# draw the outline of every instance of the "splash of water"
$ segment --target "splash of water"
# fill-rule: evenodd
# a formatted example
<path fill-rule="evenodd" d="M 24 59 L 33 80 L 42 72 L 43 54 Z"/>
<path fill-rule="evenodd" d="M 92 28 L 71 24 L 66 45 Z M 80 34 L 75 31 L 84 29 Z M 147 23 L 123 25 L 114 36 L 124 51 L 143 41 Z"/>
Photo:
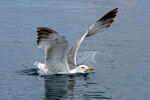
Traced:
<path fill-rule="evenodd" d="M 83 52 L 78 53 L 77 58 L 77 63 L 80 64 L 92 65 L 96 65 L 97 64 L 96 57 L 97 56 L 104 56 L 108 58 L 109 62 L 112 62 L 110 63 L 114 62 L 114 57 L 111 57 L 113 56 L 104 52 L 98 51 L 85 51 Z"/>

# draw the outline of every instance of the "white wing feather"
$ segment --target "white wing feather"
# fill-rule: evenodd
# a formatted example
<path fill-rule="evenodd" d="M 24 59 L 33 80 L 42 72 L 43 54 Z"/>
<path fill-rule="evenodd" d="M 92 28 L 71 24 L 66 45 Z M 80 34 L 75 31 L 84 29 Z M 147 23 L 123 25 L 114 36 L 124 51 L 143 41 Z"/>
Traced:
<path fill-rule="evenodd" d="M 70 70 L 68 65 L 67 56 L 68 42 L 65 37 L 63 37 L 60 35 L 55 31 L 51 29 L 44 27 L 39 27 L 37 31 L 38 34 L 36 35 L 38 36 L 37 39 L 37 43 L 40 47 L 44 47 L 45 49 L 45 58 L 46 62 L 45 65 L 45 69 L 49 70 L 48 71 L 47 75 L 48 74 L 60 74 L 69 73 Z"/>
<path fill-rule="evenodd" d="M 84 39 L 86 37 L 91 36 L 95 34 L 103 31 L 109 27 L 112 22 L 113 22 L 117 12 L 118 8 L 116 8 L 112 10 L 106 14 L 101 18 L 94 24 L 93 24 L 83 36 L 74 43 L 68 55 L 68 62 L 70 69 L 73 69 L 77 66 L 76 59 L 77 52 L 80 45 Z"/>

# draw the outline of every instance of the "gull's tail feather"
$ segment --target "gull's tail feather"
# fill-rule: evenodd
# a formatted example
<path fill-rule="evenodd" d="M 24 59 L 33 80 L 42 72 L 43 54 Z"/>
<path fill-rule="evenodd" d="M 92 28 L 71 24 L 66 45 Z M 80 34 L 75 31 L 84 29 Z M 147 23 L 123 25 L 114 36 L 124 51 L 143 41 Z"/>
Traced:
<path fill-rule="evenodd" d="M 36 61 L 35 60 L 34 65 L 38 67 L 39 71 L 39 74 L 44 74 L 48 72 L 49 71 L 45 68 L 45 64 L 38 61 Z"/>

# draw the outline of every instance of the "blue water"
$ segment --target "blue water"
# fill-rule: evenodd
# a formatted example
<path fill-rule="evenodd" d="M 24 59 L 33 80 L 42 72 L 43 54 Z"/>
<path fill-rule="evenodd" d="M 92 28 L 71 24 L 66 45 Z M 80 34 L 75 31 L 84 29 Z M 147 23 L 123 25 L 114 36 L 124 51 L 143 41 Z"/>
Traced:
<path fill-rule="evenodd" d="M 150 45 L 149 47 L 150 39 L 150 18 L 149 20 L 150 12 L 150 1 L 146 0 L 0 0 L 0 67 L 1 65 L 0 74 L 0 100 L 72 100 L 142 100 L 150 100 Z M 79 52 L 97 51 L 101 52 L 95 57 L 95 63 L 88 66 L 95 67 L 95 73 L 91 73 L 87 75 L 78 75 L 74 76 L 58 75 L 43 77 L 38 76 L 36 73 L 36 67 L 32 64 L 37 60 L 44 60 L 44 49 L 37 48 L 36 43 L 36 28 L 39 26 L 44 26 L 52 28 L 68 38 L 70 45 L 83 34 L 84 34 L 88 27 L 107 12 L 115 7 L 119 7 L 119 11 L 115 20 L 109 29 L 98 35 L 87 38 L 82 44 Z"/>

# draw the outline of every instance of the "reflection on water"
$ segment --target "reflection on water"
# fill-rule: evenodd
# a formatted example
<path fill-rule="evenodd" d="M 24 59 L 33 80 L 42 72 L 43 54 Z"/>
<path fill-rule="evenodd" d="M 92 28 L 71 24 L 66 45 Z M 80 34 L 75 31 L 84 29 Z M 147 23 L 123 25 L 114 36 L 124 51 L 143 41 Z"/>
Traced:
<path fill-rule="evenodd" d="M 70 75 L 72 76 L 64 75 L 53 75 L 44 77 L 45 79 L 45 100 L 59 100 L 64 98 L 67 99 L 65 98 L 73 99 L 77 99 L 74 96 L 78 94 L 80 99 L 82 98 L 87 99 L 89 100 L 93 98 L 98 99 L 112 99 L 109 97 L 104 97 L 104 93 L 106 93 L 101 91 L 93 92 L 92 90 L 88 89 L 89 87 L 96 84 L 99 84 L 97 83 L 88 82 L 89 76 L 88 78 L 88 74 L 84 75 L 83 74 L 80 74 L 76 75 Z M 81 85 L 81 81 L 83 85 L 83 86 L 85 89 L 79 91 L 81 92 L 77 93 L 74 91 L 74 90 L 78 88 Z"/>
<path fill-rule="evenodd" d="M 95 75 L 95 73 L 85 73 L 87 74 L 83 74 L 67 75 L 51 75 L 43 76 L 40 78 L 44 79 L 44 98 L 46 100 L 59 100 L 64 98 L 65 100 L 68 99 L 68 100 L 72 99 L 76 100 L 77 99 L 84 99 L 89 100 L 93 99 L 93 98 L 98 100 L 101 99 L 113 99 L 109 96 L 106 96 L 107 88 L 102 85 L 96 82 L 91 80 L 95 76 L 90 77 L 91 75 Z M 26 69 L 28 70 L 18 71 L 16 72 L 21 75 L 36 76 L 38 75 L 38 70 L 36 69 Z M 40 77 L 39 75 L 38 77 Z"/>
<path fill-rule="evenodd" d="M 73 95 L 73 91 L 75 83 L 75 82 L 74 80 L 70 81 L 69 82 L 70 78 L 68 77 L 63 75 L 59 76 L 51 75 L 53 76 L 49 76 L 45 78 L 45 100 L 53 100 L 51 99 L 59 100 L 61 98 L 65 98 L 66 95 L 67 97 L 68 91 L 70 95 Z"/>
<path fill-rule="evenodd" d="M 77 86 L 76 82 L 76 78 L 79 79 L 78 81 L 83 81 L 81 82 L 86 83 L 87 81 L 87 77 L 88 79 L 87 75 L 83 75 L 79 74 L 81 75 L 75 75 L 77 76 L 71 75 L 72 76 L 64 75 L 58 75 L 46 76 L 45 79 L 45 100 L 50 100 L 55 99 L 55 100 L 57 99 L 58 100 L 62 98 L 68 98 L 66 97 L 73 98 L 75 94 L 74 93 L 74 89 L 76 84 Z M 79 78 L 80 76 L 80 79 Z"/>

